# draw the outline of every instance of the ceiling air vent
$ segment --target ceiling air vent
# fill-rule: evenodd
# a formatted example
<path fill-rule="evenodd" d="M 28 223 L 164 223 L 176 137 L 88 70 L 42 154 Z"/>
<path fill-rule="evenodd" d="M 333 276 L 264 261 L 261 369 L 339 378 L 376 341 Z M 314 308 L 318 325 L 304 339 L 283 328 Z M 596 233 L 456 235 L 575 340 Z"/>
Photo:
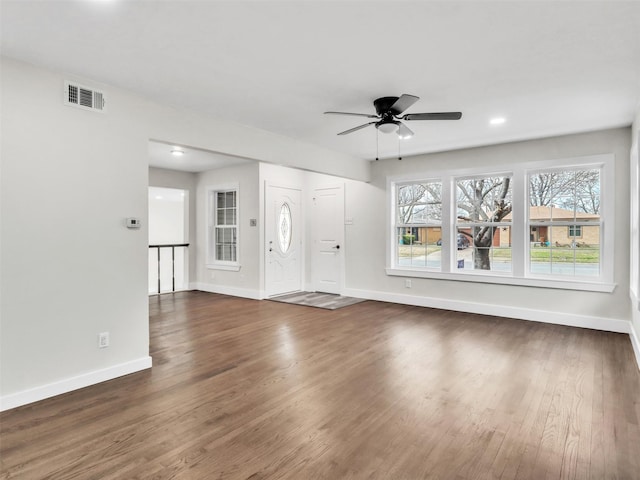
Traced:
<path fill-rule="evenodd" d="M 94 111 L 104 112 L 106 109 L 105 97 L 103 92 L 71 82 L 65 82 L 65 91 L 64 104 Z"/>

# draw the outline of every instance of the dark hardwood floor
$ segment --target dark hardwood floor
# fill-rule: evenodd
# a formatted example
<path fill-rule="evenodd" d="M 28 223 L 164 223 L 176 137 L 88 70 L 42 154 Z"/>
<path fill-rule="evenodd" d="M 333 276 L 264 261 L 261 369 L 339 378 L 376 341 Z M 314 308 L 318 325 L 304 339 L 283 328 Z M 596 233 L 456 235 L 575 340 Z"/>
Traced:
<path fill-rule="evenodd" d="M 640 479 L 640 376 L 627 335 L 370 301 L 334 311 L 197 292 L 150 297 L 151 369 L 0 414 L 2 478 L 41 479 L 395 479 Z"/>

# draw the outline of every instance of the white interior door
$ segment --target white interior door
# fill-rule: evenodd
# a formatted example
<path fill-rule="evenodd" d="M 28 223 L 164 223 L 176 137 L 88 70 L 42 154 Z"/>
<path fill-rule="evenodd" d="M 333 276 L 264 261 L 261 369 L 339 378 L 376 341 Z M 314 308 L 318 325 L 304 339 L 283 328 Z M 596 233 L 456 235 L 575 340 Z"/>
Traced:
<path fill-rule="evenodd" d="M 315 189 L 313 199 L 313 220 L 312 265 L 312 276 L 314 289 L 319 292 L 341 294 L 343 289 L 344 265 L 344 187 L 342 185 L 333 187 Z"/>
<path fill-rule="evenodd" d="M 302 248 L 301 191 L 297 189 L 266 184 L 265 213 L 265 290 L 268 297 L 302 290 Z"/>

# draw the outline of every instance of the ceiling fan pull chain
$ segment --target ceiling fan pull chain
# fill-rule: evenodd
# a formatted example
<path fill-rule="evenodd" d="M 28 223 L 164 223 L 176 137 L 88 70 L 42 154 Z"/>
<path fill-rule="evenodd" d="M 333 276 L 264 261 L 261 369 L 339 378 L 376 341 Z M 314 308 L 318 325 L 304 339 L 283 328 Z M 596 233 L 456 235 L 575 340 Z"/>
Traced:
<path fill-rule="evenodd" d="M 378 161 L 379 159 L 379 132 L 377 128 L 376 131 L 376 159 L 374 160 Z"/>
<path fill-rule="evenodd" d="M 402 160 L 401 153 L 401 140 L 399 136 L 398 138 L 398 160 Z"/>

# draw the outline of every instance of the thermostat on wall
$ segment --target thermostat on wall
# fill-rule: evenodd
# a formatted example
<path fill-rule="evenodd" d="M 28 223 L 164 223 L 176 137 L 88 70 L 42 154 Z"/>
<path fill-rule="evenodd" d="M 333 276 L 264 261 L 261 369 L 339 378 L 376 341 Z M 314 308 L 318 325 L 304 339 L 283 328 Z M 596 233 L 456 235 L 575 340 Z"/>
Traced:
<path fill-rule="evenodd" d="M 134 229 L 139 229 L 141 226 L 141 221 L 139 218 L 131 217 L 130 218 L 126 218 L 126 224 L 127 228 Z"/>

